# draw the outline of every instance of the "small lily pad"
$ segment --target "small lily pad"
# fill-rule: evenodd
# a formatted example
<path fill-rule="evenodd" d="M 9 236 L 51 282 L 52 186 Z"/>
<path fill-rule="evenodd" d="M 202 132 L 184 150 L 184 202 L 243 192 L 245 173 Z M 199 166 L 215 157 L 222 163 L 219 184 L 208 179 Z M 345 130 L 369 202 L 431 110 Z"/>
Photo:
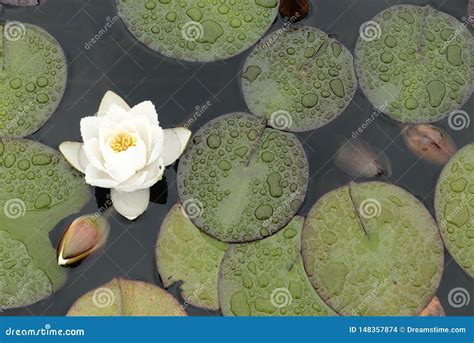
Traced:
<path fill-rule="evenodd" d="M 368 182 L 359 184 L 354 183 L 337 189 L 323 196 L 314 206 L 309 213 L 303 229 L 302 250 L 306 271 L 314 287 L 325 301 L 341 315 L 416 315 L 422 311 L 432 299 L 438 287 L 442 274 L 444 257 L 442 241 L 436 223 L 423 205 L 409 193 L 397 186 L 380 182 Z"/>
<path fill-rule="evenodd" d="M 39 143 L 27 140 L 6 138 L 0 140 L 0 215 L 0 283 L 1 287 L 0 298 L 0 308 L 14 308 L 30 305 L 50 295 L 63 285 L 66 279 L 66 271 L 57 265 L 56 252 L 49 239 L 48 233 L 61 219 L 81 209 L 89 198 L 89 190 L 81 175 L 68 165 L 60 153 Z"/>
<path fill-rule="evenodd" d="M 205 62 L 229 58 L 242 52 L 258 41 L 274 22 L 278 13 L 279 0 L 257 0 L 236 2 L 189 0 L 184 2 L 157 0 L 116 0 L 119 15 L 135 37 L 151 49 L 166 56 L 188 61 Z"/>
<path fill-rule="evenodd" d="M 473 174 L 474 166 L 474 144 L 470 144 L 457 152 L 444 167 L 437 184 L 435 198 L 435 207 L 437 220 L 445 245 L 452 256 L 456 261 L 466 272 L 470 277 L 474 278 L 474 228 L 472 225 L 472 218 L 474 218 L 474 178 Z"/>
<path fill-rule="evenodd" d="M 0 46 L 0 54 L 2 58 L 0 65 L 0 136 L 7 137 L 24 137 L 37 131 L 49 118 L 55 111 L 60 102 L 66 87 L 67 75 L 67 62 L 63 51 L 60 45 L 49 33 L 34 25 L 13 21 L 0 26 L 0 31 L 3 40 Z"/>
<path fill-rule="evenodd" d="M 339 42 L 322 31 L 311 27 L 304 26 L 290 28 L 279 33 L 268 35 L 252 52 L 245 62 L 241 78 L 243 92 L 245 100 L 251 112 L 259 116 L 263 116 L 269 119 L 270 125 L 275 128 L 290 131 L 306 131 L 318 128 L 328 123 L 342 113 L 352 99 L 357 89 L 357 82 L 353 66 L 353 58 L 350 52 Z"/>
<path fill-rule="evenodd" d="M 195 306 L 218 311 L 219 305 L 217 294 L 217 284 L 219 267 L 229 244 L 218 241 L 199 230 L 190 220 L 181 204 L 176 204 L 170 211 L 162 223 L 159 233 L 156 249 L 156 263 L 164 286 L 168 287 L 178 281 L 182 281 L 182 295 L 186 302 Z"/>
<path fill-rule="evenodd" d="M 185 316 L 187 315 L 178 301 L 170 294 L 164 290 L 154 285 L 144 282 L 117 278 L 81 296 L 72 306 L 68 311 L 67 316 Z"/>
<path fill-rule="evenodd" d="M 325 304 L 312 287 L 305 272 L 301 255 L 301 234 L 304 218 L 296 216 L 287 226 L 273 236 L 254 242 L 235 245 L 231 245 L 222 262 L 218 286 L 220 302 L 223 314 L 227 316 L 293 316 L 297 315 L 310 316 L 337 315 L 336 313 Z"/>
<path fill-rule="evenodd" d="M 267 237 L 282 228 L 295 214 L 305 197 L 308 180 L 308 162 L 302 145 L 293 134 L 266 128 L 266 120 L 244 113 L 232 113 L 210 121 L 196 133 L 180 161 L 177 177 L 178 189 L 181 201 L 191 220 L 205 232 L 222 241 L 229 242 L 239 242 L 250 241 Z"/>
<path fill-rule="evenodd" d="M 450 15 L 436 10 L 429 6 L 400 5 L 384 10 L 361 27 L 361 34 L 355 49 L 356 60 L 355 64 L 361 87 L 372 104 L 393 119 L 405 123 L 425 123 L 438 121 L 454 110 L 460 108 L 471 95 L 474 78 L 474 40 L 467 27 Z"/>

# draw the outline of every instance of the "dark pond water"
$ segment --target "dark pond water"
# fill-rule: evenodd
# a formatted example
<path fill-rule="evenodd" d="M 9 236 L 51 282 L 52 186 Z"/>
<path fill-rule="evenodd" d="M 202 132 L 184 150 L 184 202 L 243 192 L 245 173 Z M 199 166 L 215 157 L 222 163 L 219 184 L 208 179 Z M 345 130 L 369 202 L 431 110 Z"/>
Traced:
<path fill-rule="evenodd" d="M 229 112 L 248 111 L 241 93 L 238 74 L 249 51 L 225 61 L 203 64 L 182 62 L 166 58 L 149 50 L 132 37 L 119 19 L 97 43 L 90 45 L 90 41 L 116 14 L 114 0 L 50 0 L 39 8 L 4 8 L 1 14 L 2 19 L 26 21 L 41 26 L 57 38 L 65 51 L 69 64 L 69 77 L 65 96 L 56 113 L 32 138 L 56 149 L 64 140 L 80 141 L 79 120 L 96 112 L 101 98 L 107 90 L 114 90 L 132 104 L 147 100 L 153 101 L 158 108 L 161 126 L 170 127 L 184 124 L 195 112 L 196 106 L 211 105 L 192 126 L 194 132 L 211 119 Z M 168 210 L 177 202 L 176 170 L 168 167 L 165 180 L 152 189 L 153 202 L 144 215 L 132 223 L 116 215 L 111 220 L 111 235 L 104 251 L 88 259 L 78 267 L 70 270 L 69 279 L 65 286 L 53 296 L 27 308 L 5 311 L 2 315 L 64 315 L 73 302 L 84 293 L 118 276 L 150 282 L 162 286 L 155 266 L 154 247 L 159 227 Z M 359 90 L 352 102 L 342 115 L 328 125 L 311 132 L 298 134 L 308 154 L 311 176 L 308 193 L 300 214 L 305 215 L 322 194 L 347 182 L 349 178 L 335 169 L 333 157 L 341 137 L 349 137 L 373 112 L 372 106 Z M 429 4 L 460 19 L 467 14 L 467 0 L 413 1 L 381 0 L 312 0 L 312 13 L 300 23 L 314 26 L 336 36 L 348 49 L 353 50 L 359 34 L 359 26 L 387 7 L 401 3 L 421 5 Z M 441 168 L 417 159 L 403 143 L 398 125 L 386 117 L 380 116 L 360 136 L 372 145 L 385 150 L 393 164 L 393 175 L 386 180 L 407 189 L 421 200 L 432 213 L 435 186 Z M 448 292 L 455 287 L 464 287 L 474 297 L 474 283 L 446 253 L 445 271 L 438 293 L 448 315 L 474 315 L 474 305 L 455 309 L 448 304 Z M 452 137 L 459 148 L 473 141 L 474 125 L 460 131 L 451 131 L 446 120 L 439 123 Z M 107 192 L 98 189 L 82 212 L 93 213 L 105 202 Z M 60 223 L 51 234 L 52 243 L 56 244 L 62 230 L 73 216 Z M 219 315 L 219 312 L 210 312 L 188 307 L 187 312 L 192 315 Z M 474 114 L 474 97 L 462 109 Z M 181 301 L 177 285 L 169 290 Z M 279 18 L 270 30 L 276 30 L 283 25 Z"/>

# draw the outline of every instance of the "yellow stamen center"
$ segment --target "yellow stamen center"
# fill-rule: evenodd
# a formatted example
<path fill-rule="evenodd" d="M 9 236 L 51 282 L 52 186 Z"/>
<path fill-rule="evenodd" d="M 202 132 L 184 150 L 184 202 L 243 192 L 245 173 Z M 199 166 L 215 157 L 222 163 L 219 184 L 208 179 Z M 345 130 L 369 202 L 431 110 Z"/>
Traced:
<path fill-rule="evenodd" d="M 136 141 L 137 141 L 136 137 L 133 136 L 127 133 L 120 133 L 113 138 L 110 143 L 110 147 L 116 152 L 118 153 L 124 151 L 126 151 L 129 147 L 136 146 Z"/>

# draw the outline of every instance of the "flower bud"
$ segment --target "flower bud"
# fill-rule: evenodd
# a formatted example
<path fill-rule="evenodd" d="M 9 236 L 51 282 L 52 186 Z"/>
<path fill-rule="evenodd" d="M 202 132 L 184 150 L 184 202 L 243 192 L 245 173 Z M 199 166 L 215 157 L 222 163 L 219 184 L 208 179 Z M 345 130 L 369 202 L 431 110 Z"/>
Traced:
<path fill-rule="evenodd" d="M 106 218 L 102 216 L 92 215 L 84 215 L 74 220 L 63 233 L 58 246 L 58 265 L 63 266 L 69 266 L 79 263 L 105 244 L 107 239 L 110 227 Z"/>

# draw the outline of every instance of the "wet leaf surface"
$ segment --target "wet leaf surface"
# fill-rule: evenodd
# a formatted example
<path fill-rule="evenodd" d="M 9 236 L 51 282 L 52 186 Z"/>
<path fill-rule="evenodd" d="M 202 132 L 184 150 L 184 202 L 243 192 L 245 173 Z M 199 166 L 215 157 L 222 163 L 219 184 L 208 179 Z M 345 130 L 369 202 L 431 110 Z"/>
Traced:
<path fill-rule="evenodd" d="M 308 179 L 308 162 L 300 142 L 293 134 L 281 132 L 266 127 L 266 121 L 245 113 L 232 113 L 210 121 L 196 133 L 180 161 L 177 178 L 178 190 L 182 204 L 192 221 L 205 232 L 222 241 L 231 242 L 239 242 L 255 240 L 268 236 L 282 228 L 295 214 L 305 197 Z"/>
<path fill-rule="evenodd" d="M 321 296 L 330 306 L 343 315 L 416 315 L 422 311 L 431 300 L 437 290 L 443 269 L 443 246 L 436 223 L 424 206 L 409 193 L 396 186 L 380 182 L 369 182 L 359 184 L 353 183 L 335 190 L 322 197 L 313 207 L 309 213 L 304 226 L 302 244 L 302 253 L 309 278 L 315 288 Z"/>
<path fill-rule="evenodd" d="M 24 306 L 34 303 L 50 295 L 62 286 L 66 279 L 66 271 L 57 265 L 56 251 L 51 244 L 48 234 L 59 221 L 69 215 L 80 210 L 89 198 L 89 191 L 81 175 L 70 167 L 59 152 L 36 142 L 20 139 L 1 139 L 0 144 L 0 204 L 3 208 L 0 212 L 0 283 L 2 291 L 0 293 L 0 308 L 12 308 Z"/>
<path fill-rule="evenodd" d="M 444 243 L 451 255 L 470 277 L 474 278 L 474 230 L 471 224 L 471 216 L 474 216 L 474 180 L 473 176 L 474 160 L 474 144 L 469 144 L 455 154 L 444 168 L 439 178 L 436 189 L 435 202 L 436 217 L 440 228 Z"/>
<path fill-rule="evenodd" d="M 304 218 L 297 216 L 284 228 L 272 236 L 259 241 L 235 245 L 231 245 L 222 262 L 219 280 L 219 298 L 223 314 L 227 316 L 276 316 L 280 315 L 289 316 L 313 316 L 336 315 L 336 313 L 326 305 L 312 287 L 304 270 L 301 254 L 301 234 Z"/>
<path fill-rule="evenodd" d="M 357 43 L 355 53 L 356 59 L 355 64 L 361 87 L 372 104 L 395 120 L 405 123 L 426 123 L 438 121 L 454 110 L 460 108 L 471 95 L 474 78 L 474 41 L 468 29 L 454 17 L 426 6 L 399 5 L 385 10 L 363 25 L 361 35 Z"/>
<path fill-rule="evenodd" d="M 277 129 L 292 131 L 307 131 L 323 126 L 341 114 L 352 99 L 357 88 L 357 82 L 353 66 L 353 58 L 350 52 L 339 42 L 322 31 L 308 26 L 286 28 L 270 35 L 263 39 L 251 53 L 245 62 L 241 78 L 242 88 L 245 100 L 251 112 L 259 116 L 267 117 L 269 125 Z"/>

